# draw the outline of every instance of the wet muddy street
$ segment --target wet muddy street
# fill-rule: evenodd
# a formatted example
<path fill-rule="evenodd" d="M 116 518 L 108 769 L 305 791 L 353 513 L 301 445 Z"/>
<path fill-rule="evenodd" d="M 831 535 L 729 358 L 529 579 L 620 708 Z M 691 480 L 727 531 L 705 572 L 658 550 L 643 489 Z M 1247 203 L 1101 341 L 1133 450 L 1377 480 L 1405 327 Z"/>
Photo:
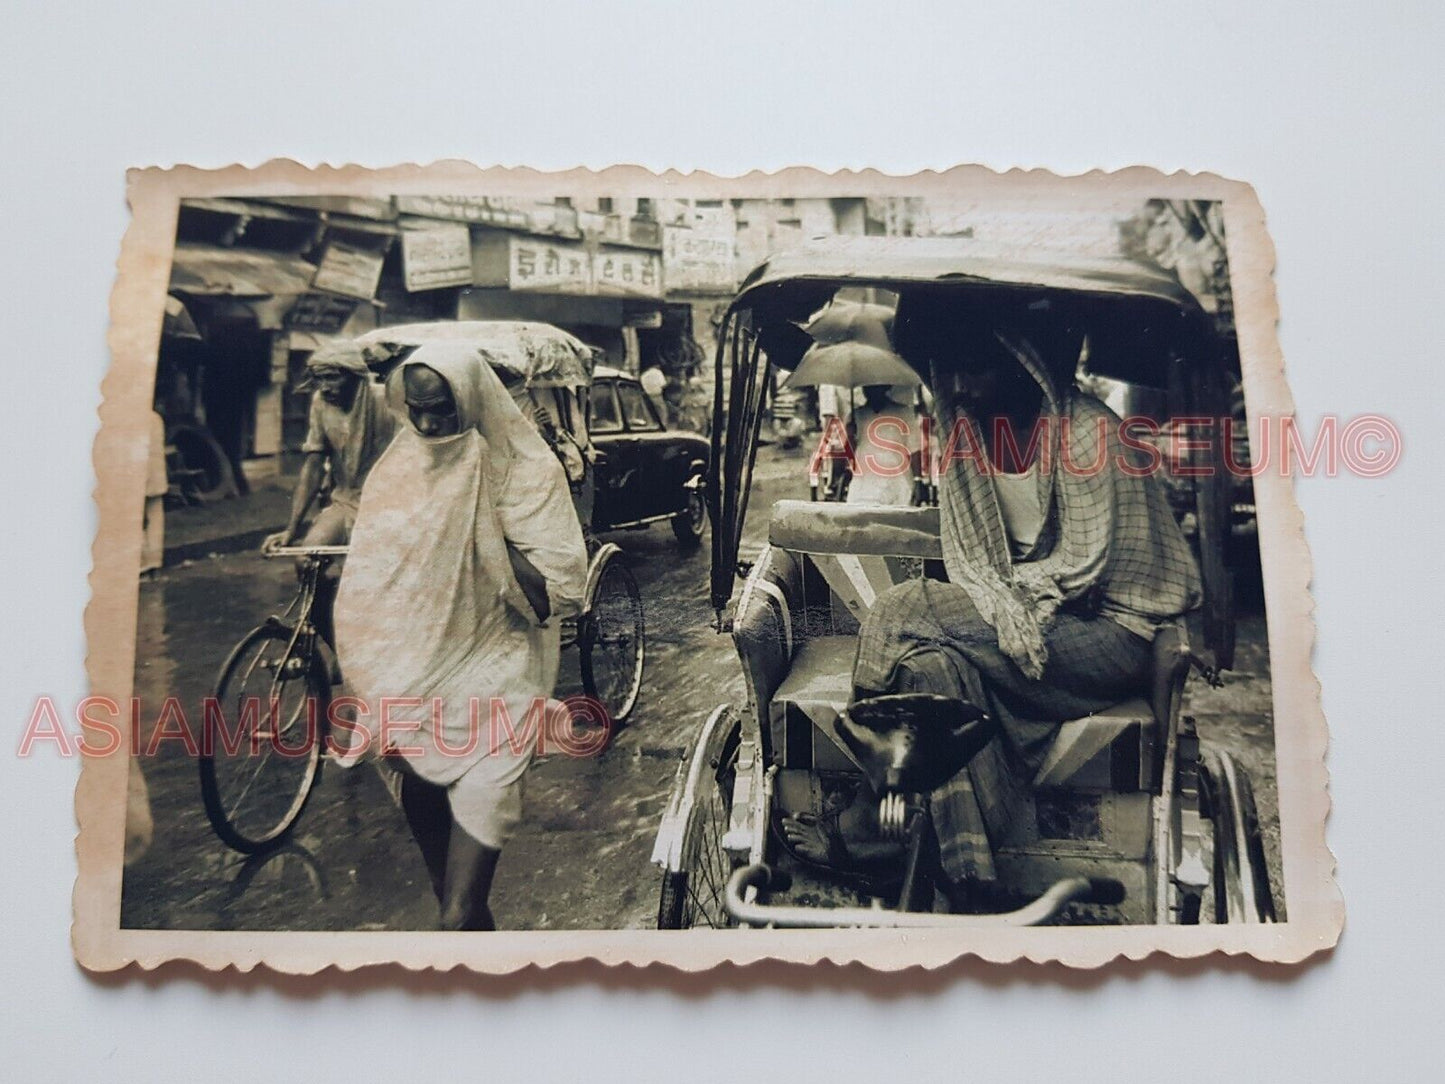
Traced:
<path fill-rule="evenodd" d="M 742 697 L 742 678 L 730 638 L 714 633 L 707 593 L 708 551 L 681 552 L 666 524 L 615 536 L 640 587 L 646 614 L 647 656 L 641 696 L 632 718 L 602 754 L 585 760 L 558 754 L 537 760 L 527 778 L 524 823 L 502 858 L 491 900 L 499 925 L 513 929 L 648 927 L 656 920 L 658 878 L 649 858 L 658 821 L 688 739 L 715 705 Z M 346 772 L 329 763 L 288 847 L 251 861 L 226 847 L 212 832 L 202 805 L 195 762 L 179 741 L 167 741 L 156 756 L 135 759 L 149 793 L 155 831 L 148 849 L 125 873 L 121 919 L 125 927 L 203 929 L 429 929 L 438 913 L 424 866 L 399 810 L 370 765 Z M 241 634 L 289 602 L 295 583 L 289 563 L 245 553 L 205 558 L 166 570 L 141 588 L 135 693 L 147 707 L 142 719 L 154 722 L 153 706 L 174 695 L 188 712 L 210 693 L 224 657 Z M 1189 709 L 1198 718 L 1201 736 L 1232 751 L 1254 778 L 1276 885 L 1279 865 L 1269 685 L 1263 619 L 1257 604 L 1241 616 L 1238 668 L 1218 690 L 1193 681 Z M 806 497 L 805 453 L 760 452 L 745 554 L 761 545 L 769 504 L 780 497 Z M 559 696 L 582 691 L 574 652 L 564 653 Z"/>

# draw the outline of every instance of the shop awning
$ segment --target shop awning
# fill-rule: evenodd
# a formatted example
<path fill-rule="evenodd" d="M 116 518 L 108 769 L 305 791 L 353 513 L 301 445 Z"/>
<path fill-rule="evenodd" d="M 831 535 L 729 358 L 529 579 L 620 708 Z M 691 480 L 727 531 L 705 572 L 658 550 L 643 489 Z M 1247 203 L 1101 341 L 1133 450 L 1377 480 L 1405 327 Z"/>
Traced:
<path fill-rule="evenodd" d="M 313 221 L 309 216 L 269 202 L 258 202 L 228 198 L 203 197 L 186 199 L 182 201 L 184 207 L 224 214 L 289 222 L 302 223 Z"/>
<path fill-rule="evenodd" d="M 183 295 L 243 299 L 298 295 L 308 290 L 317 270 L 316 266 L 294 255 L 257 249 L 239 249 L 199 244 L 178 244 L 174 253 L 169 292 Z"/>

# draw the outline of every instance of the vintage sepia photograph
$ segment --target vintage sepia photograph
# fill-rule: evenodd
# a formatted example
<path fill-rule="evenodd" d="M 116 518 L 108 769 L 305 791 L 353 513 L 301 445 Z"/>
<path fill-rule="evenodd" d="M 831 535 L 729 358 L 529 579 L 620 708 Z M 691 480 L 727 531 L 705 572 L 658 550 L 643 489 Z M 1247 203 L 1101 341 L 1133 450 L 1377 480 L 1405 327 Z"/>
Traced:
<path fill-rule="evenodd" d="M 1309 667 L 1309 595 L 1288 569 L 1303 548 L 1279 463 L 1314 439 L 1293 431 L 1273 336 L 1263 219 L 1244 185 L 1161 175 L 1067 180 L 846 178 L 671 184 L 629 173 L 387 188 L 384 174 L 336 185 L 279 164 L 236 176 L 149 172 L 132 177 L 133 207 L 156 255 L 129 311 L 138 337 L 108 381 L 107 409 L 124 394 L 131 484 L 102 480 L 102 540 L 117 544 L 115 599 L 134 599 L 127 689 L 98 682 L 126 732 L 119 755 L 87 763 L 82 789 L 82 868 L 107 869 L 116 897 L 93 896 L 107 958 L 237 960 L 231 949 L 186 934 L 367 934 L 335 952 L 320 938 L 295 957 L 247 935 L 241 956 L 303 971 L 329 962 L 549 960 L 557 942 L 504 937 L 547 931 L 613 931 L 596 951 L 610 959 L 860 958 L 884 966 L 977 953 L 1090 962 L 1157 949 L 1298 958 L 1338 933 L 1339 912 L 1323 844 L 1323 731 Z M 435 933 L 475 933 L 464 950 L 430 948 Z"/>

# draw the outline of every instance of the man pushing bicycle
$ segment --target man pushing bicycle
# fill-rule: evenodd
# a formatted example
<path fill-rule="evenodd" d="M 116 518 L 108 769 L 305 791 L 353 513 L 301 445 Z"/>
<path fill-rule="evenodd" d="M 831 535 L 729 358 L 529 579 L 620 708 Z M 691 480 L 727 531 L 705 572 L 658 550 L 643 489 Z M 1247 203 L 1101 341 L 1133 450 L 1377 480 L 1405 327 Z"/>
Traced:
<path fill-rule="evenodd" d="M 362 347 L 352 342 L 336 342 L 322 346 L 307 359 L 308 380 L 313 386 L 307 434 L 301 449 L 305 455 L 286 528 L 266 539 L 265 548 L 288 546 L 346 546 L 354 524 L 365 479 L 396 433 L 396 418 L 387 407 L 383 388 L 372 380 Z M 313 614 L 317 630 L 334 652 L 333 608 L 340 572 L 334 561 L 319 581 Z M 329 503 L 320 510 L 303 533 L 302 526 L 326 479 L 328 464 L 330 475 Z"/>

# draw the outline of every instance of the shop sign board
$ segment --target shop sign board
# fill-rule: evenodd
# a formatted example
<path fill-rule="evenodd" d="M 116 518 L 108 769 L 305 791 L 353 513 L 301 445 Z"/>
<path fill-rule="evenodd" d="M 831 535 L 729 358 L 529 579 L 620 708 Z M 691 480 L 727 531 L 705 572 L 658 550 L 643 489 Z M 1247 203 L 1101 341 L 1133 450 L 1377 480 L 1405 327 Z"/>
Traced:
<path fill-rule="evenodd" d="M 593 275 L 595 290 L 598 295 L 659 298 L 663 296 L 662 259 L 660 252 L 651 250 L 603 247 L 593 255 Z"/>
<path fill-rule="evenodd" d="M 314 292 L 299 295 L 287 314 L 286 327 L 292 330 L 331 334 L 339 332 L 353 314 L 357 306 L 355 300 L 327 293 Z"/>
<path fill-rule="evenodd" d="M 736 277 L 734 249 L 734 231 L 699 223 L 693 226 L 664 226 L 663 231 L 663 249 L 669 287 L 674 290 L 732 293 L 736 286 Z"/>
<path fill-rule="evenodd" d="M 407 290 L 413 292 L 459 285 L 469 285 L 472 280 L 471 242 L 469 229 L 465 224 L 403 231 L 401 239 L 404 283 Z"/>
<path fill-rule="evenodd" d="M 327 246 L 312 282 L 313 289 L 369 301 L 374 296 L 381 273 L 384 259 L 382 253 L 332 240 Z"/>
<path fill-rule="evenodd" d="M 397 208 L 400 213 L 453 221 L 522 229 L 531 228 L 531 215 L 518 200 L 502 197 L 464 196 L 396 196 Z"/>
<path fill-rule="evenodd" d="M 564 293 L 590 294 L 594 292 L 593 262 L 589 251 L 581 245 L 561 244 L 540 238 L 513 236 L 508 239 L 508 267 L 507 282 L 510 289 Z"/>
<path fill-rule="evenodd" d="M 662 261 L 659 251 L 609 246 L 596 246 L 530 235 L 489 233 L 472 239 L 473 286 L 505 286 L 511 290 L 579 296 L 662 298 L 663 294 Z"/>

